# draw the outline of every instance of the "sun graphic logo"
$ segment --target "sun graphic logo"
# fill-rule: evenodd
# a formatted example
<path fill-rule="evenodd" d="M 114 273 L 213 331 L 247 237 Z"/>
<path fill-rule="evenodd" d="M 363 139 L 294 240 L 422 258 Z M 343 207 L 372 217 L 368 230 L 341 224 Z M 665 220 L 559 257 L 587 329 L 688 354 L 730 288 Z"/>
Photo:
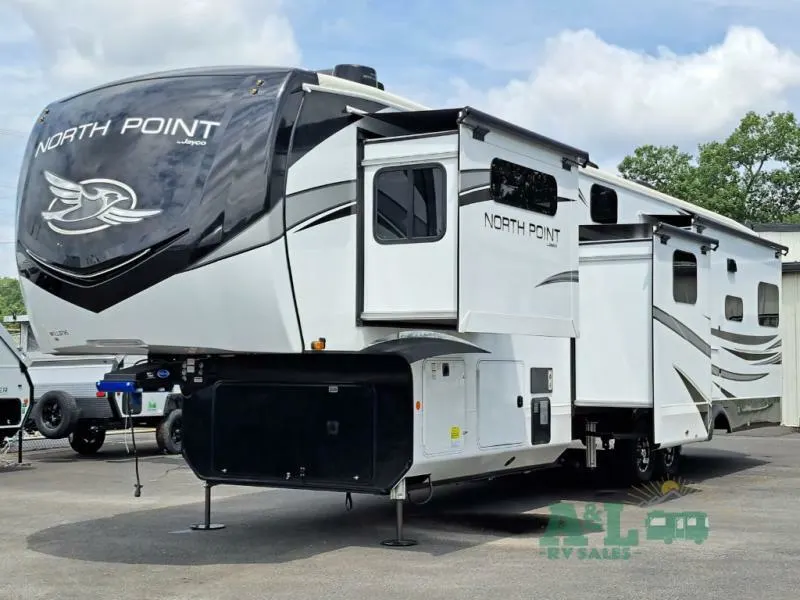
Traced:
<path fill-rule="evenodd" d="M 672 499 L 679 498 L 698 491 L 679 479 L 667 478 L 660 482 L 650 482 L 633 488 L 628 495 L 638 503 L 638 505 L 644 507 L 662 503 Z"/>

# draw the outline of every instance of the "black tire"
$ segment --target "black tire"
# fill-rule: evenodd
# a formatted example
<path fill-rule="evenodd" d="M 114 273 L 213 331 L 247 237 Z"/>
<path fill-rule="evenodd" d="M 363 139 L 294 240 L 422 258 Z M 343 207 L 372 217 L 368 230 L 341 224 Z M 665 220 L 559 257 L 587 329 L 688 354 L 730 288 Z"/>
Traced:
<path fill-rule="evenodd" d="M 45 392 L 35 403 L 32 413 L 32 417 L 38 431 L 45 437 L 49 439 L 60 439 L 68 436 L 75 430 L 79 417 L 79 410 L 75 399 L 68 393 L 58 390 Z"/>
<path fill-rule="evenodd" d="M 679 472 L 681 460 L 681 446 L 675 446 L 673 447 L 659 450 L 655 453 L 656 457 L 656 473 L 659 478 L 670 479 L 674 478 Z"/>
<path fill-rule="evenodd" d="M 94 455 L 103 445 L 106 438 L 106 434 L 105 430 L 79 423 L 75 430 L 69 437 L 70 446 L 79 454 L 84 455 Z"/>
<path fill-rule="evenodd" d="M 182 409 L 173 409 L 159 425 L 156 429 L 156 441 L 160 450 L 164 451 L 170 454 L 182 454 L 182 432 L 181 428 L 182 422 Z"/>
<path fill-rule="evenodd" d="M 636 439 L 620 439 L 615 441 L 614 453 L 616 473 L 623 485 L 636 485 L 649 482 L 653 478 L 656 462 L 654 453 L 648 435 L 642 432 Z"/>

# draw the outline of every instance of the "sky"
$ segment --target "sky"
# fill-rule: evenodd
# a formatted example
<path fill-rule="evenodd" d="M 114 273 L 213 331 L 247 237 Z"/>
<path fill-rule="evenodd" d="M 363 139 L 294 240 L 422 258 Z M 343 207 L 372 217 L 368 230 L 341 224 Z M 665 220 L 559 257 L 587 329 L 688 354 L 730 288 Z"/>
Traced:
<path fill-rule="evenodd" d="M 40 110 L 49 102 L 81 89 L 117 78 L 171 68 L 224 64 L 288 65 L 319 69 L 346 62 L 373 66 L 388 90 L 432 107 L 469 105 L 589 151 L 600 167 L 614 171 L 620 160 L 641 144 L 675 144 L 692 152 L 698 143 L 726 137 L 746 111 L 800 110 L 800 42 L 795 25 L 800 22 L 800 0 L 572 0 L 566 3 L 549 0 L 403 0 L 400 4 L 379 0 L 4 0 L 0 2 L 0 276 L 16 276 L 13 248 L 17 177 L 27 136 Z"/>

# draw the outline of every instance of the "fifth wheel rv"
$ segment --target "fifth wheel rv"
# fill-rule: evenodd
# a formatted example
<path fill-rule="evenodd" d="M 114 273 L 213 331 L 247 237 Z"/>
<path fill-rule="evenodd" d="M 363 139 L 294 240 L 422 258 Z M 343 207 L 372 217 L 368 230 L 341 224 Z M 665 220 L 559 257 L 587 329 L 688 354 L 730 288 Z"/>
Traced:
<path fill-rule="evenodd" d="M 371 68 L 341 64 L 329 72 L 289 68 L 211 68 L 153 74 L 104 85 L 48 105 L 33 128 L 21 172 L 18 198 L 17 255 L 24 296 L 43 350 L 64 355 L 103 353 L 146 355 L 148 360 L 108 373 L 97 389 L 134 395 L 177 384 L 183 395 L 183 456 L 206 488 L 205 522 L 196 528 L 210 530 L 210 487 L 225 484 L 380 494 L 395 500 L 398 532 L 389 545 L 404 545 L 402 509 L 408 490 L 553 466 L 578 441 L 585 447 L 587 467 L 595 467 L 598 449 L 610 449 L 620 472 L 636 483 L 677 472 L 682 446 L 711 439 L 712 431 L 780 420 L 781 352 L 777 325 L 782 249 L 733 221 L 598 170 L 585 152 L 469 107 L 430 109 L 385 91 Z M 81 137 L 78 130 L 86 121 L 104 125 Z M 198 137 L 200 122 L 219 124 Z"/>

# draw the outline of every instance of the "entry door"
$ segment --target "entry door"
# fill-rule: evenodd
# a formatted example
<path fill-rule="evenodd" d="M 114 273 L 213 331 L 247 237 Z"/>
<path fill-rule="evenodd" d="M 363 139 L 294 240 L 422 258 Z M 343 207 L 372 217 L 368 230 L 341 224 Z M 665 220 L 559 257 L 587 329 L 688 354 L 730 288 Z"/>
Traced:
<path fill-rule="evenodd" d="M 668 237 L 655 236 L 653 242 L 653 318 L 652 323 L 653 351 L 654 435 L 654 441 L 668 447 L 690 441 L 707 438 L 712 384 L 709 305 L 710 271 L 709 248 L 703 253 L 703 247 L 696 237 L 670 233 Z"/>
<path fill-rule="evenodd" d="M 456 292 L 457 263 L 456 259 L 458 215 L 457 210 L 457 133 L 449 136 L 414 136 L 366 141 L 364 148 L 363 173 L 363 306 L 361 317 L 364 321 L 387 323 L 428 322 L 445 323 L 454 322 L 457 315 Z"/>

